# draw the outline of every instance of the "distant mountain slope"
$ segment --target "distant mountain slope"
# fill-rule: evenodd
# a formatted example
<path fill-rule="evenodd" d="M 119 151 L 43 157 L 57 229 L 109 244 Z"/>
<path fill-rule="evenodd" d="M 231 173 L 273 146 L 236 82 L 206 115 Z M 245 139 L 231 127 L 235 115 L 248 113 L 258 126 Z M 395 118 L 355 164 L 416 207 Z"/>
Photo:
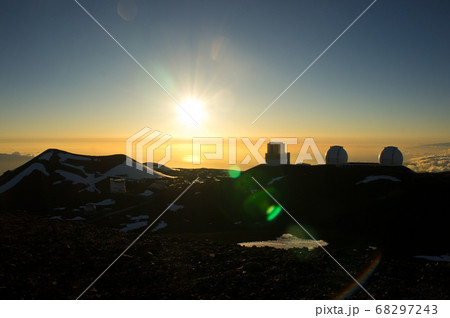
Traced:
<path fill-rule="evenodd" d="M 237 178 L 231 178 L 226 171 L 210 169 L 173 169 L 170 173 L 177 177 L 169 177 L 159 173 L 152 175 L 124 165 L 125 157 L 120 155 L 97 157 L 75 155 L 53 149 L 45 152 L 21 167 L 0 177 L 0 210 L 11 210 L 24 209 L 52 216 L 72 218 L 81 214 L 68 215 L 68 211 L 78 213 L 87 202 L 118 202 L 114 206 L 99 209 L 95 214 L 86 213 L 82 215 L 87 221 L 117 228 L 138 229 L 137 225 L 145 226 L 160 215 L 163 210 L 198 177 L 197 182 L 163 215 L 156 226 L 165 225 L 157 230 L 162 233 L 219 232 L 234 230 L 270 231 L 274 236 L 289 233 L 308 238 L 295 222 L 265 191 L 269 192 L 287 211 L 315 237 L 333 244 L 387 246 L 396 250 L 410 248 L 416 251 L 427 251 L 431 248 L 448 253 L 448 225 L 450 221 L 450 207 L 447 202 L 450 189 L 450 173 L 416 173 L 406 167 L 356 163 L 341 166 L 323 165 L 312 166 L 298 165 L 271 166 L 261 165 L 245 171 Z M 108 180 L 110 176 L 133 178 L 161 178 L 165 179 L 134 182 L 136 189 L 132 189 L 126 194 L 110 194 Z"/>
<path fill-rule="evenodd" d="M 394 247 L 424 249 L 431 248 L 444 249 L 448 247 L 448 225 L 450 221 L 450 209 L 448 203 L 448 194 L 450 190 L 450 173 L 432 174 L 424 174 L 416 173 L 405 167 L 356 164 L 342 166 L 321 165 L 315 166 L 269 166 L 261 165 L 243 172 L 238 179 L 227 179 L 211 184 L 200 184 L 192 191 L 187 192 L 177 203 L 184 205 L 183 216 L 188 217 L 188 212 L 192 224 L 198 224 L 202 222 L 212 222 L 225 229 L 228 224 L 233 224 L 237 227 L 252 229 L 278 229 L 278 234 L 294 232 L 300 236 L 308 237 L 295 223 L 257 183 L 257 181 L 299 222 L 315 237 L 332 243 L 353 244 L 360 242 Z M 169 231 L 173 221 L 165 217 Z"/>
<path fill-rule="evenodd" d="M 157 163 L 150 162 L 146 162 L 142 164 L 147 167 L 151 167 L 153 170 L 164 173 L 168 173 L 169 174 L 174 171 L 178 171 L 180 169 L 173 169 L 164 165 L 161 165 L 161 166 Z"/>
<path fill-rule="evenodd" d="M 56 149 L 48 149 L 28 162 L 14 170 L 4 173 L 0 178 L 0 204 L 9 205 L 7 203 L 33 200 L 37 203 L 42 196 L 80 196 L 92 194 L 100 194 L 109 189 L 109 177 L 138 180 L 145 179 L 166 178 L 167 176 L 159 172 L 154 171 L 150 174 L 146 172 L 146 167 L 133 160 L 133 167 L 125 165 L 126 155 L 94 156 L 79 155 Z"/>

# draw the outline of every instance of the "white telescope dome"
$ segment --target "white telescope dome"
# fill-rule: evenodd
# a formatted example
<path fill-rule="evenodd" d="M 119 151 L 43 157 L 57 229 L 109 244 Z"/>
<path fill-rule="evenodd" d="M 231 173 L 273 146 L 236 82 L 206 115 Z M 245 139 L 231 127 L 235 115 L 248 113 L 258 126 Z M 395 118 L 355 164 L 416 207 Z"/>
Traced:
<path fill-rule="evenodd" d="M 326 154 L 326 164 L 346 164 L 348 161 L 348 157 L 347 153 L 343 147 L 335 145 L 335 146 L 330 147 Z"/>
<path fill-rule="evenodd" d="M 384 148 L 382 152 L 380 153 L 378 158 L 381 165 L 402 165 L 403 161 L 403 156 L 400 150 L 396 147 L 392 146 L 389 146 Z"/>

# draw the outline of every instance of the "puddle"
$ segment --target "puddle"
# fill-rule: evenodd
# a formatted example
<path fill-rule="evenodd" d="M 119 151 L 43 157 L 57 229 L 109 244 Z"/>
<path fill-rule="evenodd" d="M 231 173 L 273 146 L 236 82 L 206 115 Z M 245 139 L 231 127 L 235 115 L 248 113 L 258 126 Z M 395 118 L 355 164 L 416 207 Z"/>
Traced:
<path fill-rule="evenodd" d="M 302 248 L 308 248 L 309 251 L 320 246 L 318 244 L 322 246 L 326 246 L 329 244 L 322 240 L 316 241 L 308 239 L 302 239 L 294 236 L 290 234 L 284 234 L 275 240 L 248 242 L 238 243 L 238 245 L 246 247 L 271 247 L 279 249 Z"/>

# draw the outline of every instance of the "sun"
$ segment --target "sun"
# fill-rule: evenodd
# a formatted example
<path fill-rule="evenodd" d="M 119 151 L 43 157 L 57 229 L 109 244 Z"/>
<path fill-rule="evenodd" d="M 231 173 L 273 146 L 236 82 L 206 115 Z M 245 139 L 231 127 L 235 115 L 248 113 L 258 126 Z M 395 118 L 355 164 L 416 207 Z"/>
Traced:
<path fill-rule="evenodd" d="M 205 105 L 202 101 L 197 99 L 189 98 L 182 101 L 178 108 L 179 118 L 180 122 L 186 125 L 194 125 L 199 124 L 206 118 Z"/>

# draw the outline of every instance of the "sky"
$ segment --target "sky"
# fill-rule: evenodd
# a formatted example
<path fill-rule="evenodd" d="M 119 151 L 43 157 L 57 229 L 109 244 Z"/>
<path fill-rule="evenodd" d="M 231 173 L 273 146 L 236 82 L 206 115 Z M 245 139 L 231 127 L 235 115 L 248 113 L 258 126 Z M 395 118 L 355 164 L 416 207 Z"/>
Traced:
<path fill-rule="evenodd" d="M 191 137 L 209 137 L 238 138 L 281 137 L 314 138 L 323 155 L 331 145 L 342 144 L 354 161 L 374 161 L 383 146 L 392 145 L 410 149 L 425 144 L 449 143 L 450 139 L 450 39 L 450 2 L 437 0 L 377 0 L 254 124 L 253 122 L 372 2 L 363 0 L 253 1 L 155 1 L 133 0 L 99 1 L 77 0 L 134 58 L 136 62 L 72 0 L 26 0 L 4 2 L 0 11 L 0 153 L 37 154 L 50 147 L 86 154 L 125 153 L 125 140 L 146 126 L 173 137 L 175 160 L 172 165 L 182 165 L 191 153 Z M 199 126 L 185 115 L 174 99 L 198 120 Z M 299 152 L 301 144 L 288 150 Z"/>

